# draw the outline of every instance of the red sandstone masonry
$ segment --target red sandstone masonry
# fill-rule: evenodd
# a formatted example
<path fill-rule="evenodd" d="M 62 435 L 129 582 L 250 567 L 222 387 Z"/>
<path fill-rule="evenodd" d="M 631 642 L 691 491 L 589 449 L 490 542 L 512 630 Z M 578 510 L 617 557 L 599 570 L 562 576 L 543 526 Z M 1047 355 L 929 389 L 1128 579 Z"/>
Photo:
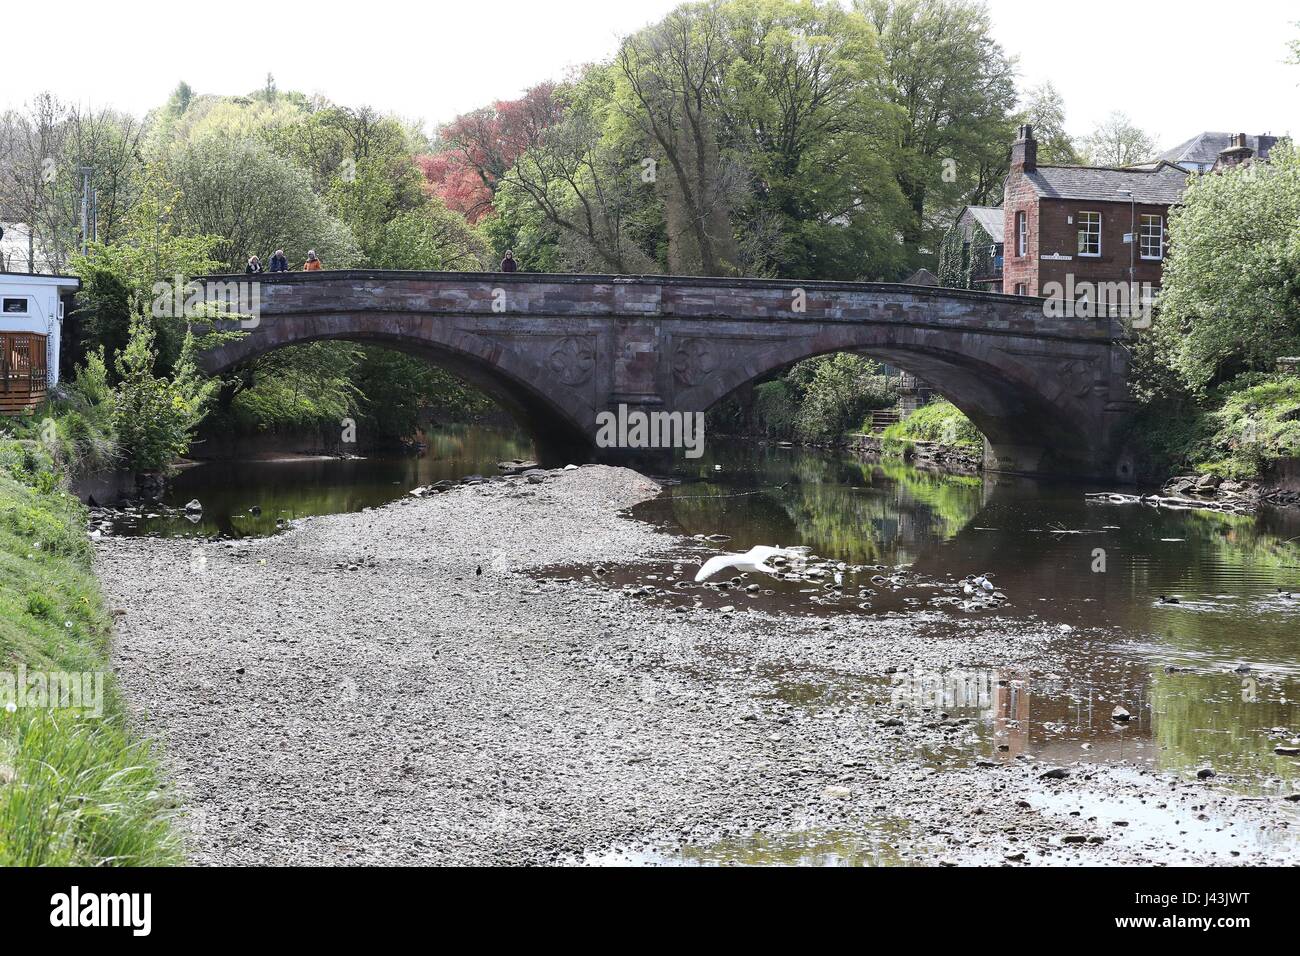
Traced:
<path fill-rule="evenodd" d="M 1045 316 L 1042 301 L 976 292 L 879 284 L 695 278 L 345 272 L 323 272 L 264 280 L 260 325 L 244 338 L 204 353 L 203 366 L 216 373 L 275 348 L 326 337 L 377 342 L 428 358 L 490 391 L 539 435 L 555 434 L 590 443 L 597 413 L 623 402 L 682 412 L 704 411 L 731 392 L 798 360 L 831 351 L 863 351 L 912 372 L 950 397 L 988 435 L 998 467 L 1026 473 L 1107 474 L 1118 459 L 1131 404 L 1125 396 L 1127 361 L 1121 327 L 1113 321 Z M 805 292 L 806 312 L 793 311 L 797 290 Z"/>

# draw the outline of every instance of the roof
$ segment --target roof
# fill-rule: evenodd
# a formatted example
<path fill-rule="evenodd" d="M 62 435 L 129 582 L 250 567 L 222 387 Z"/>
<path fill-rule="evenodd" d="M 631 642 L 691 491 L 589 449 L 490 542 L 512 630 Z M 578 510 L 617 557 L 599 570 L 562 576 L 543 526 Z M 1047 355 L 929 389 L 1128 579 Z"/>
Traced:
<path fill-rule="evenodd" d="M 907 285 L 938 286 L 940 285 L 938 278 L 929 270 L 925 268 L 921 268 L 908 277 L 903 283 Z"/>
<path fill-rule="evenodd" d="M 74 276 L 60 275 L 45 273 L 8 272 L 0 271 L 0 286 L 9 289 L 24 286 L 54 286 L 61 289 L 77 290 L 81 289 L 81 279 Z"/>
<path fill-rule="evenodd" d="M 1004 239 L 1004 215 L 1002 207 L 967 206 L 967 209 L 977 223 L 989 236 L 996 243 L 1002 243 Z"/>
<path fill-rule="evenodd" d="M 1221 152 L 1233 144 L 1233 134 L 1218 132 L 1202 132 L 1191 139 L 1162 154 L 1159 159 L 1169 162 L 1177 163 L 1181 162 L 1203 164 L 1213 164 Z M 1247 135 L 1247 144 L 1259 160 L 1267 159 L 1270 151 L 1282 138 L 1268 135 Z"/>
<path fill-rule="evenodd" d="M 1185 188 L 1188 175 L 1187 171 L 1162 161 L 1153 168 L 1118 168 L 1071 166 L 1038 166 L 1034 171 L 1025 173 L 1025 177 L 1034 185 L 1039 196 L 1046 198 L 1120 202 L 1130 202 L 1130 197 L 1119 194 L 1121 190 L 1130 190 L 1134 201 L 1145 204 L 1170 205 L 1179 202 Z"/>

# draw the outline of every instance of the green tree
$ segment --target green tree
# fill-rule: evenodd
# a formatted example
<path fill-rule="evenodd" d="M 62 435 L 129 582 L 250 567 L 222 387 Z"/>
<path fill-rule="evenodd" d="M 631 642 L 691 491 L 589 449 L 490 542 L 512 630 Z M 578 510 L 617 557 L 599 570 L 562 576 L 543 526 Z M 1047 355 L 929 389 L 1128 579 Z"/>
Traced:
<path fill-rule="evenodd" d="M 895 161 L 896 177 L 912 213 L 902 234 L 911 266 L 933 265 L 943 235 L 959 207 L 969 202 L 986 203 L 999 196 L 1014 125 L 1014 64 L 994 39 L 988 11 L 983 5 L 963 0 L 857 0 L 856 4 L 879 33 L 890 100 L 903 111 L 905 118 Z"/>
<path fill-rule="evenodd" d="M 1045 165 L 1077 165 L 1081 163 L 1081 158 L 1065 127 L 1064 99 L 1051 82 L 1047 81 L 1033 88 L 1028 94 L 1023 112 L 1024 122 L 1033 127 L 1038 145 L 1038 162 Z"/>
<path fill-rule="evenodd" d="M 480 269 L 487 254 L 484 239 L 468 226 L 462 217 L 448 210 L 435 200 L 429 200 L 421 209 L 401 213 L 391 220 L 382 224 L 370 245 L 368 256 L 371 265 L 386 269 L 451 271 Z"/>
<path fill-rule="evenodd" d="M 613 119 L 616 73 L 607 66 L 588 67 L 577 81 L 555 90 L 554 99 L 565 107 L 562 117 L 537 136 L 535 145 L 523 152 L 502 177 L 496 189 L 525 200 L 555 239 L 557 262 L 574 270 L 619 273 L 658 272 L 652 238 L 663 219 L 658 208 L 654 208 L 656 171 L 641 159 L 646 152 L 640 138 L 607 131 Z"/>
<path fill-rule="evenodd" d="M 1170 254 L 1166 261 L 1157 317 L 1152 332 L 1155 351 L 1191 391 L 1198 391 L 1248 370 L 1270 371 L 1280 355 L 1295 355 L 1300 348 L 1300 153 L 1290 145 L 1275 147 L 1269 161 L 1191 179 L 1182 203 L 1170 215 Z"/>
<path fill-rule="evenodd" d="M 227 270 L 242 272 L 247 258 L 254 253 L 265 259 L 277 248 L 283 248 L 293 264 L 305 261 L 307 250 L 316 250 L 327 268 L 346 268 L 359 262 L 363 255 L 349 227 L 329 213 L 323 200 L 313 192 L 309 175 L 300 167 L 274 152 L 269 146 L 255 138 L 238 138 L 212 129 L 194 142 L 183 142 L 167 150 L 160 167 L 177 192 L 176 215 L 188 232 L 221 237 L 212 254 Z"/>
<path fill-rule="evenodd" d="M 182 282 L 220 267 L 212 255 L 220 237 L 209 235 L 182 235 L 174 211 L 177 198 L 151 167 L 144 169 L 138 199 L 128 213 L 121 236 L 113 243 L 91 244 L 87 256 L 74 256 L 71 269 L 84 283 L 77 310 L 68 330 L 73 362 L 80 363 L 97 347 L 103 347 L 110 356 L 126 348 L 133 318 L 147 310 L 157 296 L 159 282 L 172 289 L 178 277 Z M 183 323 L 155 322 L 159 338 L 159 372 L 166 375 L 180 352 L 185 330 Z"/>
<path fill-rule="evenodd" d="M 818 278 L 886 277 L 900 270 L 896 234 L 906 223 L 906 206 L 888 157 L 899 132 L 903 112 L 887 102 L 882 59 L 871 25 L 861 15 L 806 0 L 735 0 L 722 6 L 724 46 L 716 88 L 717 125 L 724 148 L 749 177 L 735 214 L 741 233 L 740 261 L 746 274 Z"/>
<path fill-rule="evenodd" d="M 645 158 L 655 161 L 654 183 L 662 198 L 667 236 L 667 269 L 678 274 L 726 275 L 737 272 L 738 256 L 733 216 L 737 189 L 743 180 L 743 171 L 720 150 L 714 92 L 725 51 L 725 23 L 719 2 L 684 4 L 659 22 L 625 39 L 615 59 L 619 75 L 619 93 L 615 98 L 628 134 L 639 138 L 646 147 Z"/>
<path fill-rule="evenodd" d="M 803 396 L 795 422 L 796 435 L 807 441 L 836 439 L 849 430 L 859 428 L 867 412 L 893 403 L 896 398 L 888 385 L 880 365 L 871 359 L 849 353 L 837 353 L 800 362 L 788 376 L 802 388 Z"/>

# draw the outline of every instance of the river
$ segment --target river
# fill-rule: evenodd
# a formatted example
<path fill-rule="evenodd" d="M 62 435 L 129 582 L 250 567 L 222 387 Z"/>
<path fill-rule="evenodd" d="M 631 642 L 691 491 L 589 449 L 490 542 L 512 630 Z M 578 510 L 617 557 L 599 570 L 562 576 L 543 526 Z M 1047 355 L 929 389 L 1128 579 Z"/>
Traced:
<path fill-rule="evenodd" d="M 1012 629 L 1020 622 L 1050 623 L 1059 635 L 1032 666 L 1009 671 L 973 666 L 941 675 L 895 675 L 891 686 L 867 691 L 932 697 L 936 708 L 978 721 L 981 745 L 969 753 L 935 755 L 939 763 L 1021 753 L 1046 759 L 1109 762 L 1188 774 L 1210 767 L 1229 788 L 1250 794 L 1293 792 L 1300 786 L 1300 762 L 1285 752 L 1300 742 L 1300 594 L 1300 531 L 1300 514 L 1266 510 L 1252 517 L 1086 502 L 1086 486 L 1015 479 L 935 475 L 892 461 L 863 461 L 847 455 L 744 442 L 712 442 L 704 458 L 678 461 L 678 483 L 633 513 L 685 536 L 726 536 L 726 540 L 696 541 L 675 560 L 683 565 L 719 551 L 743 551 L 754 545 L 800 546 L 846 565 L 837 586 L 772 579 L 756 591 L 664 587 L 674 561 L 606 568 L 557 568 L 551 576 L 581 577 L 600 587 L 655 587 L 662 602 L 746 605 L 801 615 L 858 615 L 868 628 L 874 615 L 928 616 L 938 628 L 960 628 L 974 616 L 997 615 Z M 474 474 L 493 475 L 499 460 L 532 457 L 528 441 L 508 431 L 471 427 L 440 430 L 419 458 L 209 463 L 185 470 L 174 482 L 166 503 L 176 508 L 197 497 L 204 505 L 202 517 L 161 514 L 119 524 L 118 533 L 231 537 L 272 534 L 295 518 L 380 507 L 418 486 Z M 773 673 L 771 693 L 797 706 L 820 706 L 865 689 L 849 681 L 807 682 Z M 1005 599 L 990 607 L 966 601 L 960 582 L 969 575 L 987 575 Z M 1127 722 L 1111 719 L 1116 705 L 1131 712 Z"/>

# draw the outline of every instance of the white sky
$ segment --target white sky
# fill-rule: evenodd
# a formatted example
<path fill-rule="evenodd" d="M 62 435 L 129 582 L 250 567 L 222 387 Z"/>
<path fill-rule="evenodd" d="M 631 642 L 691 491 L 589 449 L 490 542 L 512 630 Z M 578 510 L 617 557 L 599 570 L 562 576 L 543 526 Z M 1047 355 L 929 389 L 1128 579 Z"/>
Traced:
<path fill-rule="evenodd" d="M 434 126 L 462 111 L 517 94 L 542 79 L 561 77 L 569 67 L 610 56 L 621 36 L 655 20 L 676 5 L 675 0 L 407 0 L 287 0 L 217 6 L 185 0 L 63 0 L 58 4 L 6 1 L 0 24 L 0 108 L 19 106 L 37 92 L 49 89 L 61 98 L 97 107 L 111 105 L 140 115 L 162 102 L 181 78 L 201 93 L 243 94 L 259 87 L 270 70 L 280 88 L 322 93 L 339 103 L 373 105 Z M 998 41 L 1019 60 L 1023 89 L 1049 78 L 1064 95 L 1070 132 L 1082 135 L 1114 109 L 1123 109 L 1167 148 L 1201 131 L 1300 134 L 1300 67 L 1285 65 L 1287 40 L 1300 36 L 1300 3 L 1292 0 L 989 0 Z"/>

